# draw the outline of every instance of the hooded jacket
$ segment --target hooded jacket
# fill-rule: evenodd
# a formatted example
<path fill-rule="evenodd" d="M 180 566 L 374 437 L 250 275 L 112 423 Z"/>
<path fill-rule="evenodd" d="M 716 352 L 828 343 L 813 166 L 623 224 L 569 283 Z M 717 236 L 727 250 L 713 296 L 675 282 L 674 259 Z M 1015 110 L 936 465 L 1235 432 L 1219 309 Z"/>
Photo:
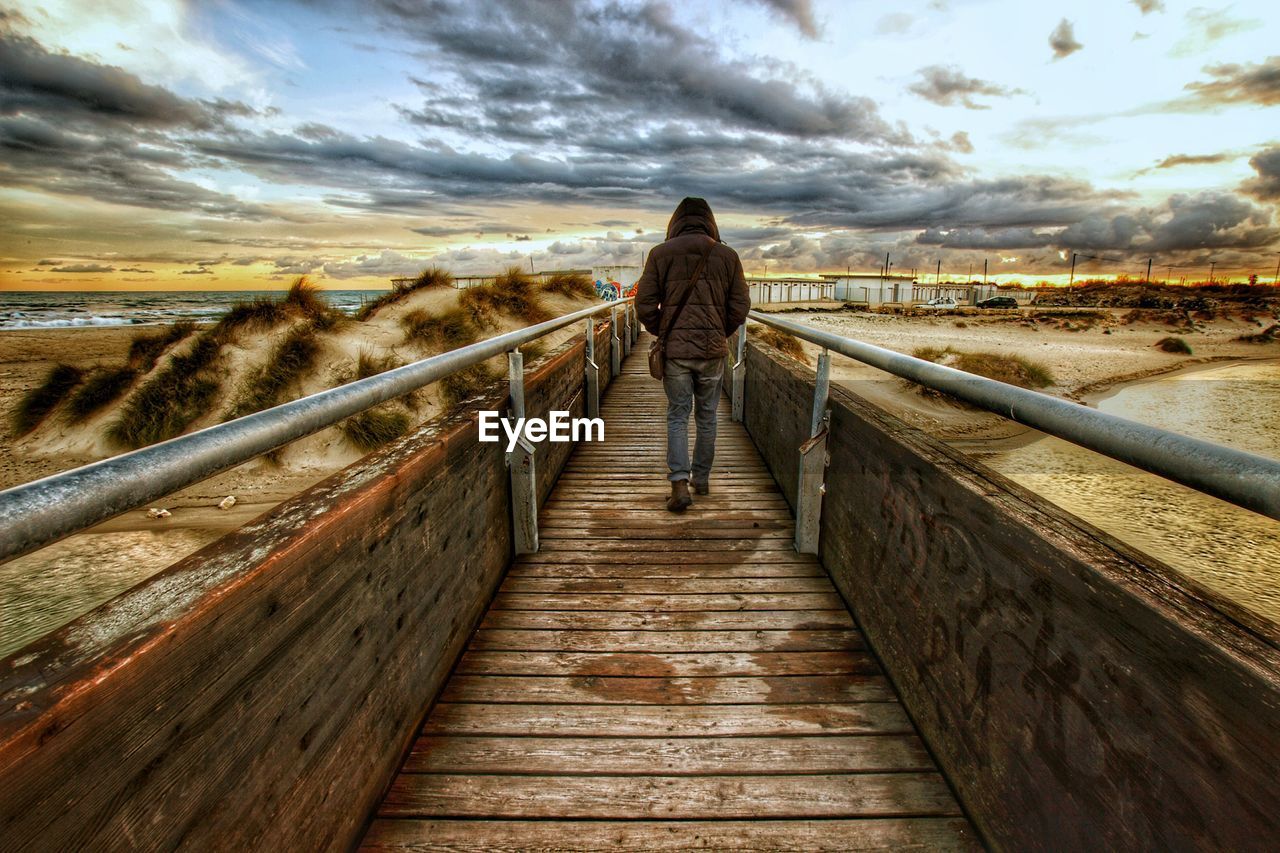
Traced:
<path fill-rule="evenodd" d="M 687 304 L 666 339 L 667 358 L 696 359 L 718 359 L 727 355 L 726 337 L 731 334 L 745 321 L 750 305 L 749 293 L 741 262 L 736 252 L 722 242 L 712 210 L 704 199 L 689 197 L 678 205 L 669 222 L 665 241 L 650 252 L 638 284 L 635 304 L 640 322 L 656 337 L 666 325 L 691 285 L 690 281 L 704 252 L 710 247 L 710 253 Z"/>

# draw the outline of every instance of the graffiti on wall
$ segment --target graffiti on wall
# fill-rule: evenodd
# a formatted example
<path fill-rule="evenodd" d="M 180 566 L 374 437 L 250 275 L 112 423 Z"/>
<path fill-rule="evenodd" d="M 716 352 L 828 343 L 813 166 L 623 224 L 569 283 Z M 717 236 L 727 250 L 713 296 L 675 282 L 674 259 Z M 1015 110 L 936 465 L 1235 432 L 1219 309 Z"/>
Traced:
<path fill-rule="evenodd" d="M 633 284 L 624 292 L 623 287 L 619 282 L 611 280 L 605 281 L 598 278 L 594 283 L 596 291 L 600 298 L 606 301 L 615 301 L 621 298 L 628 297 L 634 297 L 637 290 L 638 282 Z"/>

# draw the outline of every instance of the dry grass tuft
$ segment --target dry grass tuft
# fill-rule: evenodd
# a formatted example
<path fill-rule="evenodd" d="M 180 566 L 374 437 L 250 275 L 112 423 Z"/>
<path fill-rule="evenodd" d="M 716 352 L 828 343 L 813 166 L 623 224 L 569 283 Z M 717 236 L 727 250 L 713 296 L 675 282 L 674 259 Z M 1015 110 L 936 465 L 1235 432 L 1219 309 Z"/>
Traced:
<path fill-rule="evenodd" d="M 286 392 L 314 367 L 320 351 L 317 326 L 313 321 L 295 326 L 272 349 L 265 363 L 245 377 L 236 400 L 223 419 L 230 420 L 272 407 L 285 401 Z"/>
<path fill-rule="evenodd" d="M 308 318 L 328 317 L 336 313 L 324 299 L 320 297 L 321 288 L 304 275 L 297 278 L 286 292 L 282 302 L 286 309 L 294 311 Z"/>
<path fill-rule="evenodd" d="M 450 350 L 475 342 L 478 337 L 480 330 L 471 312 L 460 307 L 451 309 L 435 315 L 420 309 L 409 312 L 402 317 L 400 322 L 406 343 L 412 342 L 443 350 Z"/>
<path fill-rule="evenodd" d="M 587 276 L 582 274 L 560 273 L 545 278 L 541 284 L 541 291 L 570 297 L 597 298 L 594 282 Z"/>
<path fill-rule="evenodd" d="M 511 267 L 490 284 L 471 287 L 462 291 L 459 297 L 459 307 L 470 314 L 475 325 L 482 328 L 492 326 L 495 315 L 506 315 L 530 324 L 549 320 L 552 315 L 538 298 L 535 281 L 518 267 Z"/>
<path fill-rule="evenodd" d="M 190 423 L 207 412 L 219 393 L 221 383 L 212 370 L 221 351 L 221 342 L 213 329 L 200 335 L 188 352 L 176 355 L 126 401 L 118 419 L 108 427 L 107 435 L 110 440 L 125 447 L 136 448 L 171 438 L 183 432 Z"/>
<path fill-rule="evenodd" d="M 11 429 L 14 436 L 20 436 L 31 432 L 62 402 L 83 377 L 83 372 L 78 368 L 65 364 L 57 364 L 50 371 L 40 385 L 23 395 L 11 414 Z"/>
<path fill-rule="evenodd" d="M 1163 338 L 1156 342 L 1155 346 L 1164 352 L 1174 354 L 1182 354 L 1191 355 L 1193 351 L 1189 344 L 1183 338 L 1170 336 Z"/>
<path fill-rule="evenodd" d="M 127 359 L 129 365 L 143 372 L 150 371 L 164 352 L 174 345 L 187 337 L 195 331 L 195 324 L 190 321 L 179 321 L 158 332 L 150 333 L 139 333 L 132 338 Z"/>
<path fill-rule="evenodd" d="M 1258 333 L 1241 335 L 1236 340 L 1248 343 L 1262 344 L 1280 341 L 1280 324 L 1274 324 Z"/>
<path fill-rule="evenodd" d="M 768 327 L 765 327 L 757 331 L 753 330 L 756 339 L 792 358 L 805 364 L 809 364 L 809 359 L 805 353 L 800 340 L 791 334 Z"/>
<path fill-rule="evenodd" d="M 411 425 L 411 419 L 408 413 L 393 405 L 385 405 L 370 409 L 346 419 L 339 424 L 339 430 L 347 441 L 360 450 L 372 451 L 389 443 L 407 432 Z"/>
<path fill-rule="evenodd" d="M 498 375 L 485 364 L 477 364 L 454 373 L 439 382 L 441 404 L 444 412 L 453 412 L 461 408 L 464 403 L 488 391 L 498 379 Z"/>
<path fill-rule="evenodd" d="M 1021 387 L 1034 389 L 1048 387 L 1055 381 L 1051 372 L 1041 364 L 1022 357 L 982 352 L 971 353 L 961 352 L 951 348 L 921 347 L 912 352 L 915 357 L 938 363 L 964 371 Z"/>
<path fill-rule="evenodd" d="M 427 288 L 452 286 L 454 280 L 452 274 L 441 268 L 432 266 L 423 270 L 413 279 L 407 282 L 395 282 L 392 290 L 361 306 L 355 317 L 361 321 L 369 319 L 385 306 L 401 301 L 414 292 Z"/>
<path fill-rule="evenodd" d="M 142 369 L 129 365 L 115 367 L 103 368 L 93 371 L 79 388 L 74 391 L 68 400 L 65 414 L 67 421 L 74 424 L 82 422 L 98 411 L 124 394 L 142 373 Z M 153 357 L 150 364 L 154 364 Z"/>

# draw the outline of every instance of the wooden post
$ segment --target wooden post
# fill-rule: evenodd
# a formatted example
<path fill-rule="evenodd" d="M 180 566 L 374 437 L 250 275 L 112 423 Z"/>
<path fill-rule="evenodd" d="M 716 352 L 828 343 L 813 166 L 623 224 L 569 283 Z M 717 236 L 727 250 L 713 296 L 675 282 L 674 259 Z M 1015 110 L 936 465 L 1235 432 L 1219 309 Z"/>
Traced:
<path fill-rule="evenodd" d="M 622 353 L 621 342 L 619 335 L 619 325 L 617 308 L 615 305 L 610 312 L 611 362 L 611 376 L 617 377 L 620 373 Z"/>

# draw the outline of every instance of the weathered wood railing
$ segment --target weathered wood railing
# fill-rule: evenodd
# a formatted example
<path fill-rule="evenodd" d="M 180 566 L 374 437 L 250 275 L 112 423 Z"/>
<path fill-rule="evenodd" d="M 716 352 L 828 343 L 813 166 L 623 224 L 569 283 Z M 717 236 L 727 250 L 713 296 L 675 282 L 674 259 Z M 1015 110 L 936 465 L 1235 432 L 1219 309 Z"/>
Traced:
<path fill-rule="evenodd" d="M 820 558 L 852 610 L 970 816 L 992 847 L 1006 849 L 1256 849 L 1280 837 L 1280 633 L 1275 625 L 1236 606 L 839 387 L 829 391 L 828 466 L 820 525 Z M 800 446 L 812 436 L 813 374 L 767 347 L 751 344 L 745 349 L 745 423 L 787 498 L 796 506 Z"/>
<path fill-rule="evenodd" d="M 479 443 L 474 410 L 426 425 L 0 663 L 0 838 L 5 849 L 345 848 L 354 843 L 513 556 L 511 487 L 502 444 Z M 530 365 L 523 381 L 528 415 L 544 417 L 552 410 L 584 412 L 584 335 Z M 537 497 L 544 501 L 573 445 L 543 442 L 537 449 Z M 610 351 L 610 324 L 593 325 L 596 352 Z M 477 408 L 503 409 L 505 393 L 477 401 Z M 599 386 L 609 382 L 608 364 L 601 364 Z"/>

